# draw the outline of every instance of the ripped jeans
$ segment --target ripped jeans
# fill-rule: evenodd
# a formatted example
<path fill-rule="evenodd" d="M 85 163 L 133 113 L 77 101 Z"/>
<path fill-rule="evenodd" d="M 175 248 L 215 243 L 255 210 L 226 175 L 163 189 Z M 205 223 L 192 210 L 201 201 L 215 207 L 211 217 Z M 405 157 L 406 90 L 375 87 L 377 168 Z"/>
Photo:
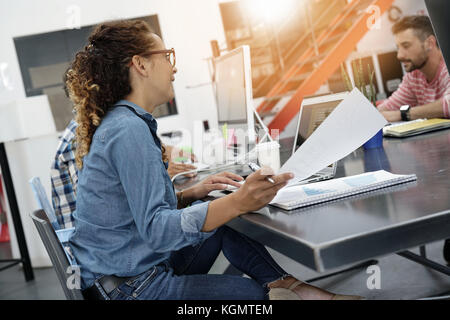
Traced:
<path fill-rule="evenodd" d="M 169 259 L 141 274 L 127 281 L 111 292 L 108 298 L 114 300 L 158 300 L 188 300 L 192 299 L 199 300 L 262 300 L 267 299 L 268 288 L 267 283 L 289 276 L 273 259 L 264 246 L 240 233 L 226 226 L 222 226 L 216 230 L 215 234 L 198 245 L 186 247 L 173 253 Z M 232 265 L 250 277 L 244 277 L 237 275 L 225 275 L 207 274 L 221 250 Z"/>

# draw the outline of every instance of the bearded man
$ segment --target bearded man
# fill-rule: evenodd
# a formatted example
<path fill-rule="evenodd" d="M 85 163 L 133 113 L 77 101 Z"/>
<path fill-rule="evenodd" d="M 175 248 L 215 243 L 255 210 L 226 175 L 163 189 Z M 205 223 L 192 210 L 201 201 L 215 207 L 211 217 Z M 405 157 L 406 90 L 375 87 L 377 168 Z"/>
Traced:
<path fill-rule="evenodd" d="M 398 49 L 397 58 L 403 65 L 407 73 L 404 77 L 398 89 L 378 107 L 387 121 L 392 122 L 413 120 L 423 118 L 450 118 L 450 77 L 441 51 L 434 33 L 430 19 L 426 16 L 407 16 L 395 24 L 392 29 Z"/>

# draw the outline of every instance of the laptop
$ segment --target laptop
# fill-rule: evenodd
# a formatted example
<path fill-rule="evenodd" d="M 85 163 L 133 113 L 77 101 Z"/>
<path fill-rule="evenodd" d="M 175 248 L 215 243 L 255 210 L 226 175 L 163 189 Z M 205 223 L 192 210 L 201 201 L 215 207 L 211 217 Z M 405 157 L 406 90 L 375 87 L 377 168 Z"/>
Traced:
<path fill-rule="evenodd" d="M 342 92 L 342 93 L 308 97 L 303 100 L 299 114 L 295 138 L 292 148 L 291 155 L 293 155 L 297 150 L 312 134 L 332 112 L 345 98 L 348 94 L 348 92 Z M 307 178 L 299 181 L 293 181 L 294 185 L 301 185 L 335 178 L 337 166 L 337 162 L 336 162 Z"/>
<path fill-rule="evenodd" d="M 344 93 L 321 95 L 305 97 L 302 103 L 300 111 L 297 117 L 296 130 L 293 135 L 291 134 L 280 140 L 280 160 L 282 165 L 289 159 L 306 140 L 322 123 L 345 98 L 348 94 L 348 92 L 342 92 Z M 292 186 L 297 185 L 301 185 L 326 180 L 332 179 L 336 176 L 337 163 L 334 163 L 306 179 L 294 181 Z M 223 196 L 224 194 L 228 194 L 237 189 L 234 187 L 230 187 L 226 190 L 219 191 L 222 195 L 215 195 L 218 196 Z"/>

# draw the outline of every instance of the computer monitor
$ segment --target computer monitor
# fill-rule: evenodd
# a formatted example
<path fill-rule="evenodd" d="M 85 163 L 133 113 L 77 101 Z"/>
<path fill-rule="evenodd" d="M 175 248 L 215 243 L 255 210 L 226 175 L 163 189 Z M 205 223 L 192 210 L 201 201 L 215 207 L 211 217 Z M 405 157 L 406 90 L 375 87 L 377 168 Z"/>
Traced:
<path fill-rule="evenodd" d="M 228 128 L 242 128 L 247 131 L 249 144 L 255 142 L 254 114 L 251 69 L 250 50 L 249 46 L 245 45 L 235 49 L 214 59 L 215 71 L 215 90 L 219 125 L 227 124 Z"/>
<path fill-rule="evenodd" d="M 424 0 L 433 26 L 435 33 L 437 39 L 445 60 L 448 69 L 450 67 L 450 45 L 449 40 L 450 22 L 449 18 L 450 14 L 450 0 Z"/>

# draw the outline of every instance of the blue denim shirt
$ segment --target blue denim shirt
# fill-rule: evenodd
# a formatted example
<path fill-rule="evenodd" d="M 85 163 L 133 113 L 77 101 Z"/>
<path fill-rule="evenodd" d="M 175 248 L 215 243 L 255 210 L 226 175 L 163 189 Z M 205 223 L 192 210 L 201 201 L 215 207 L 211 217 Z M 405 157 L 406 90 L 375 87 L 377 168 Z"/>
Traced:
<path fill-rule="evenodd" d="M 214 232 L 205 233 L 201 232 L 207 213 L 209 201 L 177 211 L 177 198 L 165 164 L 162 160 L 160 142 L 156 134 L 157 122 L 150 114 L 140 107 L 123 99 L 110 109 L 93 136 L 89 154 L 85 156 L 83 169 L 79 173 L 76 206 L 74 217 L 75 232 L 70 239 L 70 245 L 76 260 L 81 269 L 82 289 L 91 286 L 96 278 L 106 275 L 125 277 L 138 275 L 167 259 L 171 252 L 187 246 L 196 244 L 211 236 Z M 133 108 L 141 117 L 130 110 L 125 106 Z"/>

